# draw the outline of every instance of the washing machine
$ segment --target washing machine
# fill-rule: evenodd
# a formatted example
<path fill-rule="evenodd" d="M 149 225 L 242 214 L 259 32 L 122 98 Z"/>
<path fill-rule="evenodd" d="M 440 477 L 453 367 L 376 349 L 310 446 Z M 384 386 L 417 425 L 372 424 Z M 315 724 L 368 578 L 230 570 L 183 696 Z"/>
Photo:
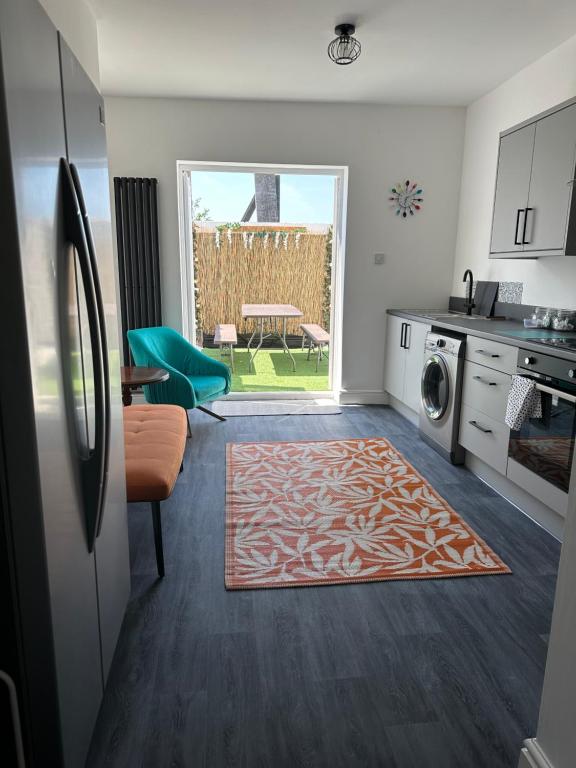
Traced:
<path fill-rule="evenodd" d="M 465 346 L 466 338 L 453 336 L 432 329 L 426 336 L 424 362 L 421 379 L 421 394 L 419 420 L 419 429 L 421 438 L 454 464 L 463 464 L 465 452 L 458 442 Z"/>

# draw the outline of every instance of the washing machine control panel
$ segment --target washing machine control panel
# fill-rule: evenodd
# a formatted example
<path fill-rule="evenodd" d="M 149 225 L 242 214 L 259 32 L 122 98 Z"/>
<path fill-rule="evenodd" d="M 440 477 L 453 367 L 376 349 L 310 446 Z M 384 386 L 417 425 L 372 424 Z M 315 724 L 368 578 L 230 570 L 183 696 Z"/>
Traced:
<path fill-rule="evenodd" d="M 426 339 L 425 349 L 427 354 L 433 353 L 436 351 L 440 351 L 445 355 L 449 355 L 457 357 L 461 356 L 464 350 L 465 340 L 442 335 L 434 332 L 429 332 Z"/>

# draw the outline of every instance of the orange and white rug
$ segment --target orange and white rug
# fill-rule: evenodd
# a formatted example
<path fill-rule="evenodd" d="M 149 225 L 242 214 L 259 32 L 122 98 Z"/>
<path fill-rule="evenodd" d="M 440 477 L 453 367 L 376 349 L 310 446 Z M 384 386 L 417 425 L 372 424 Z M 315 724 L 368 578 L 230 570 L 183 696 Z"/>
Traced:
<path fill-rule="evenodd" d="M 324 585 L 397 579 L 436 578 L 510 573 L 510 569 L 385 438 L 322 441 L 241 443 L 227 445 L 226 551 L 225 584 L 230 589 Z"/>

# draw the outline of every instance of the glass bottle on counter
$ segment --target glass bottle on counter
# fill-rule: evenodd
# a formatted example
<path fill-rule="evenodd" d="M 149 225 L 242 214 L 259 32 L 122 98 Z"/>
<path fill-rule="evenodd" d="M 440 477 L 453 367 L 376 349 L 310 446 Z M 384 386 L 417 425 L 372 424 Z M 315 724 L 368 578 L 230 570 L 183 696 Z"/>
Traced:
<path fill-rule="evenodd" d="M 552 326 L 554 330 L 565 331 L 572 331 L 576 326 L 576 312 L 573 310 L 558 310 L 552 318 Z"/>
<path fill-rule="evenodd" d="M 552 320 L 553 310 L 550 308 L 540 307 L 536 307 L 533 313 L 532 318 L 536 323 L 536 327 L 544 328 L 548 328 L 552 325 Z"/>

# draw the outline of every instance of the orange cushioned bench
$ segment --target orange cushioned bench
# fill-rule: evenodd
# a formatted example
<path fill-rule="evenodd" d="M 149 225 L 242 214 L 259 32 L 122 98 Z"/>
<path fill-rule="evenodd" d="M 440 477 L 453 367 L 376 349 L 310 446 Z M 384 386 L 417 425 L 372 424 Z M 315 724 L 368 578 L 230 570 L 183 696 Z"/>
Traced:
<path fill-rule="evenodd" d="M 181 406 L 144 404 L 127 406 L 123 410 L 124 420 L 126 481 L 128 502 L 151 502 L 158 575 L 165 576 L 163 553 L 160 502 L 168 498 L 171 494 L 182 466 L 186 442 L 187 428 L 186 412 Z"/>

